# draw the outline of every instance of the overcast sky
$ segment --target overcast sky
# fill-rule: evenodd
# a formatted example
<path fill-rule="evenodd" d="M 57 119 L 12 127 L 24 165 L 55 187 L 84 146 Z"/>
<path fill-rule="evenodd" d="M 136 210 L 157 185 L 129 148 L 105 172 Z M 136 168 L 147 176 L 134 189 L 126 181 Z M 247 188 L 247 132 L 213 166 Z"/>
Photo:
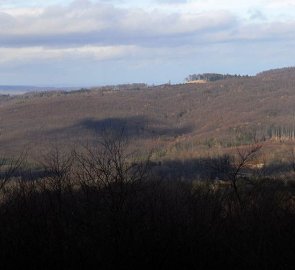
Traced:
<path fill-rule="evenodd" d="M 164 83 L 170 81 L 174 83 L 182 82 L 188 74 L 208 72 L 254 74 L 260 71 L 277 67 L 294 66 L 295 60 L 295 0 L 95 0 L 91 1 L 83 0 L 72 1 L 68 0 L 21 0 L 0 0 L 0 84 L 9 84 L 61 86 L 84 86 L 140 82 L 152 84 Z"/>

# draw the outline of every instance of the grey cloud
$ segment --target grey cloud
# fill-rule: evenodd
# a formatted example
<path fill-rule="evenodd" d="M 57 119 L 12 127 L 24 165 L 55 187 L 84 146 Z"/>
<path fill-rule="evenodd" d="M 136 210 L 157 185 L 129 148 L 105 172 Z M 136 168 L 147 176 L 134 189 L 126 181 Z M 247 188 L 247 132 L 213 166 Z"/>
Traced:
<path fill-rule="evenodd" d="M 273 22 L 258 24 L 258 23 L 241 26 L 238 30 L 235 35 L 235 38 L 239 40 L 247 40 L 252 41 L 256 40 L 257 41 L 262 40 L 260 41 L 272 40 L 274 41 L 291 40 L 295 41 L 295 35 L 294 31 L 295 25 L 295 21 L 291 21 L 293 22 L 284 23 L 278 22 Z"/>
<path fill-rule="evenodd" d="M 248 11 L 249 16 L 251 20 L 263 20 L 263 21 L 267 19 L 266 17 L 261 10 L 256 9 L 252 9 Z"/>
<path fill-rule="evenodd" d="M 90 46 L 104 47 L 109 46 L 128 46 L 126 50 L 122 48 L 122 53 L 115 53 L 115 57 L 122 57 L 130 54 L 135 47 L 143 50 L 135 53 L 135 58 L 141 57 L 145 54 L 150 57 L 159 49 L 159 58 L 165 54 L 165 50 L 173 52 L 167 59 L 175 54 L 179 55 L 181 51 L 190 48 L 198 48 L 226 44 L 238 44 L 250 42 L 281 41 L 295 41 L 295 36 L 294 32 L 295 22 L 283 23 L 269 23 L 259 20 L 251 24 L 240 21 L 230 13 L 220 11 L 198 14 L 186 13 L 176 13 L 168 15 L 158 11 L 148 12 L 141 9 L 125 9 L 115 8 L 112 4 L 102 3 L 93 4 L 87 1 L 77 1 L 68 6 L 51 6 L 40 12 L 21 15 L 11 15 L 4 13 L 0 13 L 0 48 L 43 47 L 43 51 L 39 53 L 33 52 L 28 55 L 27 60 L 34 54 L 38 56 L 50 49 L 80 48 Z M 70 53 L 64 52 L 67 57 L 72 58 L 74 51 Z M 80 54 L 89 57 L 83 49 Z M 108 51 L 106 58 L 113 58 Z M 128 45 L 132 45 L 130 50 Z"/>
<path fill-rule="evenodd" d="M 2 29 L 5 28 L 7 29 L 9 27 L 15 27 L 16 25 L 16 21 L 14 17 L 6 13 L 2 12 L 0 12 L 0 24 Z"/>
<path fill-rule="evenodd" d="M 0 14 L 0 24 L 8 26 L 0 29 L 0 45 L 5 46 L 75 46 L 93 44 L 109 45 L 124 44 L 143 44 L 150 45 L 160 43 L 168 46 L 170 42 L 179 38 L 197 35 L 207 31 L 218 31 L 221 29 L 231 28 L 236 22 L 235 18 L 232 14 L 225 12 L 216 12 L 201 14 L 176 14 L 166 15 L 160 12 L 148 12 L 141 9 L 124 9 L 116 8 L 110 4 L 102 3 L 93 4 L 87 1 L 77 1 L 66 7 L 58 6 L 47 7 L 42 13 L 26 15 L 16 15 Z"/>

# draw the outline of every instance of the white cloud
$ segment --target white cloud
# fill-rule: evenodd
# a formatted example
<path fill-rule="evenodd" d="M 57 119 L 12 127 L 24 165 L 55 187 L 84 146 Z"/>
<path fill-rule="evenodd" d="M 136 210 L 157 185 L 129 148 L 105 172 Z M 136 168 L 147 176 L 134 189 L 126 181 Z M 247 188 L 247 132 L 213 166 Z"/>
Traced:
<path fill-rule="evenodd" d="M 281 13 L 277 14 L 278 19 L 274 20 L 274 7 L 279 5 L 277 0 L 268 1 L 264 0 L 257 1 L 249 0 L 231 1 L 227 0 L 221 1 L 213 0 L 203 1 L 197 0 L 195 1 L 186 1 L 182 4 L 177 1 L 177 5 L 183 7 L 176 11 L 168 13 L 160 9 L 145 10 L 138 8 L 119 8 L 107 3 L 99 2 L 95 4 L 88 1 L 76 1 L 69 5 L 63 6 L 59 5 L 44 7 L 3 9 L 0 15 L 0 30 L 0 45 L 7 46 L 31 47 L 36 46 L 64 46 L 69 47 L 91 45 L 103 45 L 113 46 L 130 44 L 140 46 L 166 46 L 173 41 L 173 45 L 187 42 L 189 37 L 193 40 L 205 41 L 206 37 L 214 35 L 239 39 L 241 32 L 247 33 L 247 29 L 253 29 L 249 36 L 258 38 L 263 35 L 270 24 L 275 29 L 278 24 L 283 33 L 291 31 L 289 24 L 293 25 L 294 19 L 281 19 Z M 173 6 L 175 2 L 161 1 L 158 7 L 165 5 Z M 272 31 L 273 35 L 280 35 L 279 31 Z M 291 1 L 285 0 L 284 5 L 289 5 Z"/>
<path fill-rule="evenodd" d="M 102 61 L 118 59 L 131 54 L 139 50 L 134 46 L 101 46 L 103 47 L 95 46 L 82 46 L 84 47 L 66 48 L 57 48 L 35 47 L 13 48 L 0 48 L 0 64 L 3 64 L 14 61 L 23 62 L 41 60 L 60 60 L 69 58 L 78 60 L 87 58 L 98 61 Z"/>
<path fill-rule="evenodd" d="M 43 9 L 17 9 L 7 10 L 0 14 L 0 21 L 8 26 L 4 28 L 0 28 L 0 35 L 6 39 L 21 44 L 24 37 L 28 39 L 38 39 L 38 36 L 43 38 L 47 35 L 59 35 L 62 43 L 62 35 L 75 33 L 79 39 L 79 34 L 90 33 L 95 33 L 103 37 L 106 33 L 109 37 L 113 32 L 114 36 L 119 35 L 124 43 L 124 36 L 136 36 L 140 37 L 149 36 L 183 34 L 198 31 L 226 26 L 234 22 L 234 16 L 227 12 L 221 11 L 202 13 L 177 13 L 168 15 L 160 11 L 153 11 L 147 12 L 141 9 L 119 9 L 107 4 L 95 4 L 85 3 L 80 6 L 76 3 L 67 7 L 54 6 Z"/>
<path fill-rule="evenodd" d="M 255 60 L 263 63 L 266 50 L 269 57 L 272 51 L 276 53 L 280 52 L 278 44 L 285 49 L 281 59 L 292 61 L 293 54 L 291 45 L 295 43 L 295 1 L 285 0 L 240 0 L 236 1 L 226 0 L 190 0 L 186 1 L 152 0 L 139 1 L 131 0 L 109 0 L 92 1 L 82 0 L 73 2 L 53 0 L 49 1 L 16 1 L 8 6 L 8 1 L 0 1 L 3 5 L 0 14 L 0 70 L 4 70 L 7 65 L 15 67 L 29 65 L 34 72 L 42 72 L 37 68 L 37 63 L 42 63 L 45 72 L 50 67 L 52 74 L 56 63 L 70 70 L 75 66 L 83 65 L 95 68 L 103 62 L 102 68 L 107 72 L 114 69 L 113 62 L 123 68 L 125 73 L 130 70 L 139 77 L 149 76 L 151 66 L 157 66 L 157 74 L 162 66 L 166 71 L 172 66 L 177 67 L 179 63 L 183 63 L 183 67 L 186 71 L 195 64 L 203 67 L 232 65 L 236 68 L 242 62 L 253 63 L 249 59 L 249 53 L 255 51 Z M 287 59 L 287 50 L 290 51 Z M 236 58 L 241 60 L 235 63 Z M 246 46 L 251 47 L 250 51 Z"/>

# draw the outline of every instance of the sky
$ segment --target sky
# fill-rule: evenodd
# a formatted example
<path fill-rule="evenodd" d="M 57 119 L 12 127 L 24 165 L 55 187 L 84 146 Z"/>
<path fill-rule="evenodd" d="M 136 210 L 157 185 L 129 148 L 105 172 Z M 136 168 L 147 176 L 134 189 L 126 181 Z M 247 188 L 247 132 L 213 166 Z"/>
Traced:
<path fill-rule="evenodd" d="M 0 0 L 0 85 L 74 86 L 91 86 L 140 82 L 149 84 L 174 83 L 182 83 L 189 74 L 211 72 L 253 75 L 264 70 L 295 65 L 295 0 L 136 0 L 61 0 L 22 0 Z"/>

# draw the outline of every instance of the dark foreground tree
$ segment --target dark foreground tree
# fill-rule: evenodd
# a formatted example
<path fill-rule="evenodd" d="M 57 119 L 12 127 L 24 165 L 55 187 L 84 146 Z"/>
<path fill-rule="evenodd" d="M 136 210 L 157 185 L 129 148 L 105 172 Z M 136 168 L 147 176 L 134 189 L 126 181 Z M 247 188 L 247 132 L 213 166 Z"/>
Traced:
<path fill-rule="evenodd" d="M 124 137 L 107 137 L 92 146 L 86 146 L 66 154 L 53 149 L 42 163 L 47 172 L 42 178 L 30 181 L 19 178 L 12 179 L 0 203 L 0 259 L 2 269 L 27 266 L 34 269 L 68 269 L 72 268 L 103 269 L 140 269 L 144 268 L 155 269 L 179 268 L 190 269 L 214 269 L 222 267 L 229 269 L 292 269 L 295 249 L 294 242 L 295 203 L 292 199 L 292 191 L 276 180 L 263 179 L 250 191 L 239 187 L 238 191 L 243 207 L 239 207 L 239 202 L 235 196 L 230 196 L 233 187 L 214 189 L 204 181 L 194 182 L 157 178 L 148 173 L 149 161 L 135 162 L 131 154 L 127 151 Z M 241 160 L 234 172 L 230 166 L 228 173 L 235 172 L 255 153 L 257 148 L 240 156 Z"/>

